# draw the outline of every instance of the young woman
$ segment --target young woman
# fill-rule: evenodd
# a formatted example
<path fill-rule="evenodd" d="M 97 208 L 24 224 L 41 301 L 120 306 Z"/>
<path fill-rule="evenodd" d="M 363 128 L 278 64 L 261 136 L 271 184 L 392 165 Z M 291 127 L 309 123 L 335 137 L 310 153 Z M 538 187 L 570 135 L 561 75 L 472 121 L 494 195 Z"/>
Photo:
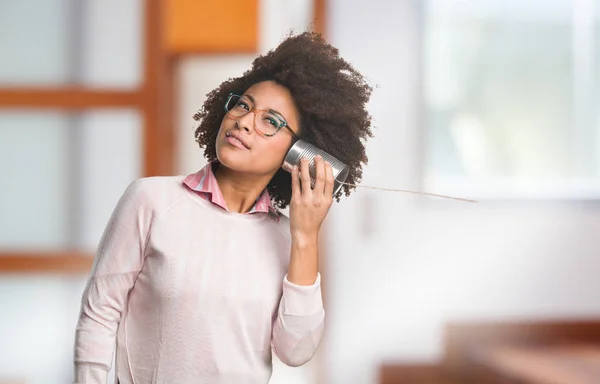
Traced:
<path fill-rule="evenodd" d="M 358 182 L 367 159 L 363 141 L 371 135 L 369 113 L 364 109 L 372 90 L 363 77 L 317 34 L 308 32 L 288 37 L 274 50 L 258 58 L 243 76 L 227 80 L 210 93 L 196 119 L 199 123 L 195 136 L 210 164 L 188 176 L 142 178 L 133 182 L 122 195 L 105 230 L 83 298 L 76 334 L 75 357 L 75 384 L 105 384 L 115 348 L 117 381 L 121 384 L 267 383 L 271 375 L 271 349 L 288 366 L 303 365 L 312 357 L 322 337 L 324 317 L 318 268 L 318 233 L 334 199 L 353 189 L 347 185 L 334 197 L 332 167 L 320 158 L 315 159 L 316 179 L 312 187 L 306 160 L 290 174 L 280 169 L 286 153 L 298 138 L 308 141 L 349 165 L 348 183 Z M 277 210 L 290 206 L 289 219 Z"/>

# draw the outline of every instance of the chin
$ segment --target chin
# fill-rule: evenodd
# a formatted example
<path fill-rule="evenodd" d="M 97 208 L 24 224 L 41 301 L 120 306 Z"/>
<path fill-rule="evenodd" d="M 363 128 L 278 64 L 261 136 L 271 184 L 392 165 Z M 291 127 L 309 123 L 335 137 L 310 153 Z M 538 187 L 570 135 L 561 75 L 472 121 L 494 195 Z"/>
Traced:
<path fill-rule="evenodd" d="M 232 170 L 239 172 L 251 172 L 252 170 L 250 167 L 252 163 L 250 153 L 249 151 L 245 153 L 232 148 L 225 146 L 217 148 L 217 158 L 219 162 L 226 167 Z"/>
<path fill-rule="evenodd" d="M 261 164 L 259 165 L 256 159 L 252 159 L 249 153 L 240 153 L 230 149 L 231 148 L 221 148 L 217 150 L 217 158 L 220 164 L 229 169 L 236 172 L 243 173 L 261 175 L 273 174 L 277 172 L 282 165 L 271 165 Z"/>
<path fill-rule="evenodd" d="M 217 151 L 217 158 L 219 162 L 228 168 L 236 170 L 243 167 L 244 163 L 247 163 L 248 161 L 243 159 L 238 154 L 234 153 L 230 150 L 226 149 L 224 150 L 222 149 Z"/>

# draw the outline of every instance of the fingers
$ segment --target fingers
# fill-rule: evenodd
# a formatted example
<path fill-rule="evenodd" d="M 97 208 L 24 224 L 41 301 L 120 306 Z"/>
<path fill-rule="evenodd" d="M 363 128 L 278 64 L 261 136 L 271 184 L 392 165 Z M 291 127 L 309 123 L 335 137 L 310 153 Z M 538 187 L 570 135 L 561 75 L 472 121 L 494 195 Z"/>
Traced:
<path fill-rule="evenodd" d="M 300 170 L 301 190 L 302 194 L 310 194 L 311 190 L 311 183 L 309 171 L 309 163 L 307 159 L 302 157 L 300 165 Z"/>
<path fill-rule="evenodd" d="M 314 188 L 313 189 L 316 194 L 321 195 L 324 193 L 325 179 L 326 177 L 324 161 L 321 156 L 317 155 L 315 158 L 315 171 L 316 171 Z"/>
<path fill-rule="evenodd" d="M 323 193 L 326 198 L 331 199 L 332 199 L 333 195 L 334 183 L 333 171 L 332 166 L 329 162 L 325 162 L 325 174 L 326 172 L 325 181 L 324 191 Z"/>
<path fill-rule="evenodd" d="M 299 174 L 300 172 L 298 166 L 294 166 L 291 173 L 292 177 L 292 197 L 297 196 L 295 197 L 300 197 L 301 193 L 301 189 L 300 185 Z"/>
<path fill-rule="evenodd" d="M 311 181 L 309 169 L 310 167 L 309 161 L 305 158 L 301 159 L 300 166 L 292 170 L 292 193 L 299 196 L 314 193 L 314 196 L 323 196 L 328 199 L 332 199 L 334 184 L 333 170 L 330 163 L 323 160 L 321 156 L 317 155 L 314 160 L 316 173 L 314 186 L 311 189 Z M 299 179 L 302 183 L 298 182 Z"/>

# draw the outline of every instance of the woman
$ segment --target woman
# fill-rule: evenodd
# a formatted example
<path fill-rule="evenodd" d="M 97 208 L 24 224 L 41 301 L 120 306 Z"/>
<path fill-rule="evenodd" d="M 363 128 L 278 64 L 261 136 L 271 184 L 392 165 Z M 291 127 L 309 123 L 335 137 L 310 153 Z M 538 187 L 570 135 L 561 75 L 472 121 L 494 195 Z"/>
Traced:
<path fill-rule="evenodd" d="M 318 157 L 315 161 L 317 177 L 312 188 L 306 160 L 290 174 L 280 169 L 285 155 L 297 138 L 309 141 L 349 165 L 348 183 L 357 183 L 367 160 L 363 141 L 371 135 L 369 113 L 364 109 L 372 91 L 361 75 L 318 35 L 310 32 L 288 37 L 274 50 L 256 59 L 250 69 L 238 78 L 230 79 L 211 92 L 196 118 L 199 123 L 195 136 L 210 163 L 198 172 L 188 176 L 142 178 L 133 182 L 121 197 L 102 238 L 87 287 L 83 295 L 75 346 L 75 382 L 79 384 L 105 383 L 116 346 L 116 380 L 122 384 L 169 383 L 267 383 L 271 375 L 271 348 L 286 365 L 297 366 L 306 363 L 313 355 L 322 337 L 324 317 L 318 269 L 318 233 L 332 203 L 333 179 L 331 166 Z M 290 205 L 290 219 L 277 211 Z M 343 189 L 348 196 L 352 188 L 345 184 Z"/>

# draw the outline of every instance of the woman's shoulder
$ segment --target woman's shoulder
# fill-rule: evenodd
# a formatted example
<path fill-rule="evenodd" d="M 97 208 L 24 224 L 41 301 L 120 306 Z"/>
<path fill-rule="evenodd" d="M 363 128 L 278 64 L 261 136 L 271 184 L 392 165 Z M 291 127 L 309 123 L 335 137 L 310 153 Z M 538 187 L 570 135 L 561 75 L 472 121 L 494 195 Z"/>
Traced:
<path fill-rule="evenodd" d="M 127 199 L 131 199 L 135 201 L 140 205 L 144 205 L 152 208 L 156 210 L 161 210 L 172 204 L 174 201 L 179 199 L 183 194 L 182 181 L 185 176 L 154 176 L 140 178 L 133 180 L 128 186 L 123 194 L 123 198 Z"/>
<path fill-rule="evenodd" d="M 151 177 L 145 177 L 136 179 L 131 182 L 127 188 L 130 193 L 147 194 L 175 193 L 180 190 L 181 184 L 184 176 L 153 176 Z"/>

